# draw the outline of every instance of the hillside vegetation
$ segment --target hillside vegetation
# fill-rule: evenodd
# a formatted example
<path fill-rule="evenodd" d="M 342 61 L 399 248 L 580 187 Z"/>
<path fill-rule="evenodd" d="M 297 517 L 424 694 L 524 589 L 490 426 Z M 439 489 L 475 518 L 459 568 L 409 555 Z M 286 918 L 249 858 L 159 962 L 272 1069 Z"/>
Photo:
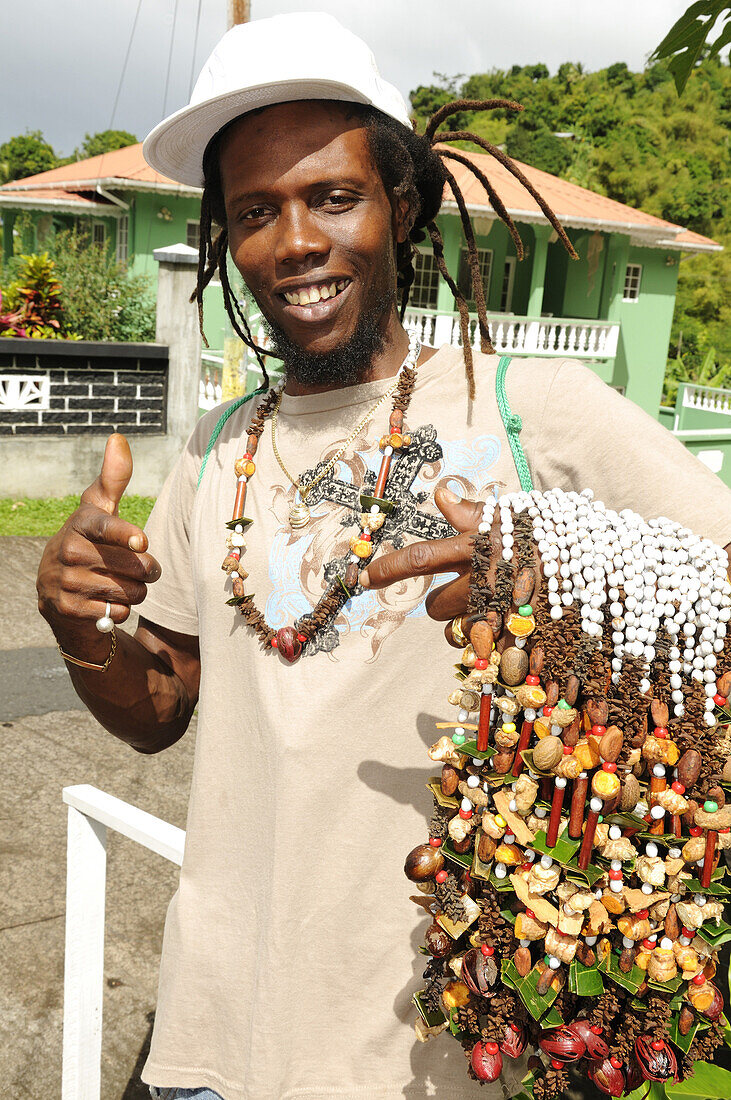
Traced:
<path fill-rule="evenodd" d="M 718 60 L 707 60 L 692 73 L 682 97 L 678 97 L 671 74 L 663 63 L 634 74 L 622 62 L 591 74 L 578 65 L 565 62 L 553 76 L 543 64 L 450 79 L 437 77 L 437 84 L 417 87 L 411 94 L 412 108 L 421 128 L 432 111 L 455 96 L 474 99 L 501 97 L 520 102 L 526 109 L 519 115 L 506 111 L 459 115 L 454 128 L 468 127 L 495 143 L 504 145 L 511 156 L 585 187 L 711 237 L 726 247 L 723 253 L 683 256 L 669 355 L 667 380 L 695 379 L 713 348 L 715 384 L 731 385 L 731 225 L 729 132 L 731 125 L 731 67 Z"/>

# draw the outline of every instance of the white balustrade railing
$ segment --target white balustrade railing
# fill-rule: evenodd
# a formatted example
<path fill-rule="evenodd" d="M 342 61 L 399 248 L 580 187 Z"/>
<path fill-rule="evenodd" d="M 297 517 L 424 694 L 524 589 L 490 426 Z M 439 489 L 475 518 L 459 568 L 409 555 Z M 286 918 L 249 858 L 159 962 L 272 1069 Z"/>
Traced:
<path fill-rule="evenodd" d="M 101 1068 L 107 830 L 112 829 L 178 865 L 182 865 L 185 837 L 184 831 L 90 785 L 77 785 L 63 789 L 63 800 L 68 806 L 67 872 L 63 1036 L 62 1100 L 101 1100 Z"/>
<path fill-rule="evenodd" d="M 682 406 L 725 415 L 731 416 L 731 390 L 686 383 L 682 385 Z"/>
<path fill-rule="evenodd" d="M 488 325 L 491 341 L 497 353 L 524 356 L 566 356 L 574 358 L 609 359 L 616 356 L 619 332 L 619 324 L 602 321 L 562 318 L 533 318 L 504 314 L 488 314 Z M 461 347 L 462 341 L 459 314 L 413 309 L 406 309 L 405 326 L 411 332 L 415 332 L 423 342 L 438 346 L 446 343 Z M 476 315 L 470 314 L 469 335 L 471 345 L 476 349 L 480 347 L 479 328 Z"/>

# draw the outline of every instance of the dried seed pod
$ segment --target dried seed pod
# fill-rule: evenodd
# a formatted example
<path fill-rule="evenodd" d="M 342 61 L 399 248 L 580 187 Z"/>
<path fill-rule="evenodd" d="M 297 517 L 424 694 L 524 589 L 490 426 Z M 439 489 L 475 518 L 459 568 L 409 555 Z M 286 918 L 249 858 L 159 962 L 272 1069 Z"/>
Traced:
<path fill-rule="evenodd" d="M 564 729 L 562 736 L 563 744 L 573 748 L 577 745 L 581 735 L 581 717 L 577 715 L 573 722 L 569 726 Z"/>
<path fill-rule="evenodd" d="M 521 977 L 525 977 L 530 971 L 532 967 L 532 960 L 530 951 L 528 947 L 518 947 L 514 953 L 513 960 L 516 969 Z"/>
<path fill-rule="evenodd" d="M 538 964 L 540 974 L 536 984 L 536 991 L 539 996 L 545 996 L 554 981 L 556 972 L 554 971 L 543 962 Z"/>
<path fill-rule="evenodd" d="M 688 1034 L 695 1021 L 695 1017 L 693 1011 L 686 1005 L 682 1005 L 680 1011 L 678 1018 L 678 1029 L 680 1034 L 684 1036 Z"/>
<path fill-rule="evenodd" d="M 669 719 L 669 710 L 667 704 L 654 697 L 651 704 L 650 711 L 655 727 L 667 727 Z"/>
<path fill-rule="evenodd" d="M 481 862 L 486 863 L 490 862 L 494 855 L 496 848 L 496 841 L 485 833 L 481 831 L 477 845 L 477 855 Z"/>
<path fill-rule="evenodd" d="M 625 1095 L 628 1090 L 627 1081 L 622 1062 L 619 1058 L 613 1056 L 600 1060 L 592 1061 L 587 1069 L 587 1075 L 594 1085 L 602 1092 L 612 1097 L 619 1097 Z"/>
<path fill-rule="evenodd" d="M 578 678 L 574 673 L 570 673 L 567 679 L 563 696 L 565 700 L 570 706 L 574 705 L 577 699 L 580 686 L 580 682 Z"/>
<path fill-rule="evenodd" d="M 512 1022 L 506 1026 L 503 1040 L 500 1044 L 500 1048 L 501 1052 L 514 1059 L 518 1058 L 524 1053 L 527 1043 L 527 1034 L 526 1029 L 522 1023 Z"/>
<path fill-rule="evenodd" d="M 678 779 L 688 790 L 694 786 L 699 777 L 702 765 L 702 758 L 700 752 L 694 749 L 689 749 L 681 757 L 677 764 Z"/>
<path fill-rule="evenodd" d="M 717 686 L 717 690 L 722 697 L 728 697 L 731 692 L 731 670 L 728 670 L 718 677 L 716 685 Z"/>
<path fill-rule="evenodd" d="M 493 630 L 485 619 L 480 619 L 473 623 L 470 627 L 469 633 L 470 641 L 474 650 L 478 657 L 485 659 L 489 658 L 492 652 L 494 640 Z"/>
<path fill-rule="evenodd" d="M 563 756 L 563 745 L 561 739 L 550 735 L 540 740 L 533 750 L 533 762 L 536 769 L 540 771 L 551 771 Z"/>
<path fill-rule="evenodd" d="M 406 858 L 404 872 L 411 881 L 420 882 L 433 878 L 444 866 L 444 857 L 440 848 L 433 847 L 428 844 L 422 844 L 413 849 Z"/>
<path fill-rule="evenodd" d="M 479 996 L 484 996 L 491 993 L 498 976 L 498 969 L 494 957 L 484 955 L 479 948 L 470 948 L 463 957 L 461 975 L 463 980 L 472 992 Z"/>
<path fill-rule="evenodd" d="M 584 708 L 588 716 L 592 726 L 597 725 L 606 726 L 608 719 L 608 705 L 606 700 L 595 697 L 587 699 Z"/>
<path fill-rule="evenodd" d="M 677 1062 L 676 1058 L 668 1043 L 661 1039 L 656 1040 L 650 1035 L 642 1035 L 635 1040 L 635 1056 L 645 1079 L 653 1081 L 663 1082 L 671 1079 L 676 1082 L 679 1080 Z"/>
<path fill-rule="evenodd" d="M 540 1048 L 551 1058 L 559 1060 L 566 1063 L 578 1060 L 586 1053 L 586 1045 L 583 1039 L 572 1031 L 568 1026 L 560 1026 L 544 1034 L 539 1043 Z"/>
<path fill-rule="evenodd" d="M 725 793 L 722 787 L 716 784 L 709 788 L 706 793 L 706 798 L 716 802 L 720 810 L 725 807 L 726 799 Z"/>
<path fill-rule="evenodd" d="M 456 852 L 463 854 L 470 850 L 472 846 L 474 838 L 471 832 L 469 833 L 461 839 L 453 839 L 453 845 Z"/>
<path fill-rule="evenodd" d="M 503 775 L 508 773 L 512 767 L 515 755 L 513 752 L 500 752 L 491 758 L 491 765 L 496 774 Z"/>
<path fill-rule="evenodd" d="M 583 1040 L 586 1047 L 586 1057 L 593 1059 L 602 1059 L 609 1056 L 609 1047 L 602 1037 L 603 1030 L 601 1026 L 591 1024 L 589 1020 L 584 1018 L 579 1018 L 568 1025 L 571 1032 Z"/>
<path fill-rule="evenodd" d="M 527 565 L 519 570 L 514 585 L 512 595 L 513 602 L 518 606 L 529 604 L 535 588 L 536 579 L 535 570 Z"/>
<path fill-rule="evenodd" d="M 442 768 L 440 780 L 440 786 L 442 793 L 446 796 L 453 796 L 457 788 L 460 779 L 458 771 L 452 765 L 445 763 Z"/>
<path fill-rule="evenodd" d="M 681 927 L 678 918 L 675 904 L 670 904 L 665 918 L 664 925 L 665 935 L 673 941 L 677 940 L 680 934 Z"/>
<path fill-rule="evenodd" d="M 472 1049 L 470 1057 L 470 1063 L 476 1078 L 481 1081 L 492 1082 L 497 1080 L 501 1075 L 503 1064 L 503 1060 L 497 1043 L 478 1041 Z"/>
<path fill-rule="evenodd" d="M 632 773 L 628 773 L 623 779 L 620 797 L 619 809 L 623 812 L 630 812 L 635 808 L 640 797 L 641 791 L 639 783 L 636 777 Z"/>
<path fill-rule="evenodd" d="M 624 738 L 621 730 L 617 726 L 613 725 L 608 728 L 601 738 L 599 744 L 599 751 L 603 760 L 610 762 L 616 762 L 619 757 L 622 750 Z"/>
<path fill-rule="evenodd" d="M 546 702 L 548 706 L 555 707 L 558 702 L 560 695 L 559 686 L 556 681 L 551 680 L 547 682 L 545 686 L 546 694 Z"/>
<path fill-rule="evenodd" d="M 503 651 L 500 661 L 500 678 L 506 684 L 512 687 L 523 683 L 528 672 L 529 660 L 525 650 L 510 645 Z"/>
<path fill-rule="evenodd" d="M 545 654 L 543 648 L 539 645 L 535 645 L 532 649 L 529 656 L 529 667 L 531 675 L 540 675 L 544 665 L 545 659 Z"/>
<path fill-rule="evenodd" d="M 434 922 L 426 929 L 424 945 L 427 951 L 435 958 L 441 958 L 450 954 L 452 950 L 454 942 L 452 939 L 438 923 Z"/>
<path fill-rule="evenodd" d="M 290 663 L 294 663 L 299 657 L 302 651 L 302 644 L 299 639 L 297 631 L 292 627 L 283 627 L 277 631 L 276 636 L 277 646 L 277 650 L 282 657 Z"/>

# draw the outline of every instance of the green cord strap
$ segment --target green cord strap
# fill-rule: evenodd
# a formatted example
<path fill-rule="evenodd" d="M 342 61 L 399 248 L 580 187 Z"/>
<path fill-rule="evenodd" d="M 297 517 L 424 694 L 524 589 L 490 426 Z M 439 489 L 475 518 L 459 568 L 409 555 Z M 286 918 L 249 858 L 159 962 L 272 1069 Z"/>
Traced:
<path fill-rule="evenodd" d="M 206 450 L 203 457 L 197 483 L 199 489 L 209 456 L 225 424 L 230 417 L 237 409 L 260 393 L 264 392 L 267 387 L 261 386 L 249 394 L 237 399 L 226 409 L 217 422 L 209 440 Z"/>
<path fill-rule="evenodd" d="M 512 357 L 506 356 L 501 356 L 496 373 L 496 395 L 498 407 L 505 429 L 522 490 L 528 492 L 533 489 L 532 479 L 524 451 L 519 439 L 519 434 L 523 427 L 521 417 L 511 411 L 505 387 L 505 376 Z"/>

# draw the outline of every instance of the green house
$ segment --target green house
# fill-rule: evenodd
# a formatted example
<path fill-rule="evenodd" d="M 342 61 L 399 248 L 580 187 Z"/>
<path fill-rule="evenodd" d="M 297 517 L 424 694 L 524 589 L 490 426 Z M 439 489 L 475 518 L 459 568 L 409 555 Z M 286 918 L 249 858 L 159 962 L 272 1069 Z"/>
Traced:
<path fill-rule="evenodd" d="M 563 356 L 583 359 L 604 379 L 653 415 L 658 415 L 681 256 L 685 253 L 721 250 L 714 241 L 526 165 L 519 166 L 561 220 L 580 258 L 570 260 L 535 200 L 503 166 L 484 154 L 467 154 L 487 176 L 514 219 L 524 243 L 525 259 L 519 263 L 510 233 L 494 213 L 480 184 L 463 164 L 451 165 L 473 219 L 493 343 L 498 352 L 515 355 Z M 0 186 L 0 209 L 5 253 L 40 249 L 54 227 L 88 226 L 93 240 L 107 243 L 119 261 L 156 278 L 155 249 L 178 242 L 197 248 L 200 190 L 172 182 L 153 171 L 143 160 L 141 145 L 135 145 Z M 430 245 L 420 248 L 406 324 L 430 343 L 459 342 L 459 323 L 451 292 L 439 273 Z M 447 267 L 472 300 L 474 296 L 456 204 L 448 189 L 439 222 L 444 241 Z M 206 333 L 211 348 L 221 348 L 230 331 L 222 306 L 220 286 L 213 283 L 206 294 Z M 471 316 L 471 337 L 477 345 L 476 316 Z M 18 221 L 22 211 L 32 215 Z"/>

